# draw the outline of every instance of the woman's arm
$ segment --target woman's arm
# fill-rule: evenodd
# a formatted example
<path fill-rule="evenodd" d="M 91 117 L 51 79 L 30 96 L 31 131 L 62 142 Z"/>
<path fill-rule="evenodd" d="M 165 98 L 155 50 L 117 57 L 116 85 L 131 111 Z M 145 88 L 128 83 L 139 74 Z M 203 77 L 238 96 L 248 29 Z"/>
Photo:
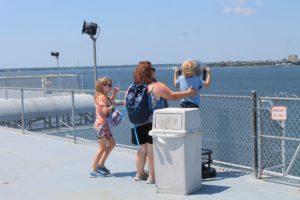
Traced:
<path fill-rule="evenodd" d="M 185 91 L 175 92 L 171 90 L 164 84 L 160 82 L 157 82 L 155 87 L 154 88 L 154 93 L 156 96 L 160 96 L 168 100 L 175 100 L 183 98 L 187 96 L 194 96 L 196 95 L 196 91 L 192 89 L 192 87 Z"/>

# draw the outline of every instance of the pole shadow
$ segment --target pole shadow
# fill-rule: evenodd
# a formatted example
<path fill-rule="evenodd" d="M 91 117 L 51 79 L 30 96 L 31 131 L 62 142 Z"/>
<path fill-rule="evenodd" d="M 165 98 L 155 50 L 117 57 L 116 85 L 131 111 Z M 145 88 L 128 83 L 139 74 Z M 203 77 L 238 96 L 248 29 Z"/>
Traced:
<path fill-rule="evenodd" d="M 133 172 L 122 172 L 112 173 L 111 176 L 116 177 L 135 177 L 136 173 L 136 171 L 131 171 Z"/>

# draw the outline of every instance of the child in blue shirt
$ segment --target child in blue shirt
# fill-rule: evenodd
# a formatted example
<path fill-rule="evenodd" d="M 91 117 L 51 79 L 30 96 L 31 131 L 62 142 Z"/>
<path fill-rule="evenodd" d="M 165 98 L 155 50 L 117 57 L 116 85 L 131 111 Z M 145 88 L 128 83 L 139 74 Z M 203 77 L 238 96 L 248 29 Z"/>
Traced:
<path fill-rule="evenodd" d="M 180 92 L 186 90 L 190 87 L 197 91 L 196 95 L 192 97 L 185 97 L 185 98 L 181 100 L 180 106 L 183 108 L 199 108 L 200 102 L 200 96 L 199 92 L 202 87 L 203 86 L 208 87 L 210 83 L 210 68 L 206 66 L 206 78 L 204 81 L 201 77 L 203 69 L 201 62 L 193 60 L 187 60 L 182 63 L 182 75 L 179 74 L 179 69 L 175 67 L 174 76 L 174 85 L 176 88 L 180 88 Z"/>

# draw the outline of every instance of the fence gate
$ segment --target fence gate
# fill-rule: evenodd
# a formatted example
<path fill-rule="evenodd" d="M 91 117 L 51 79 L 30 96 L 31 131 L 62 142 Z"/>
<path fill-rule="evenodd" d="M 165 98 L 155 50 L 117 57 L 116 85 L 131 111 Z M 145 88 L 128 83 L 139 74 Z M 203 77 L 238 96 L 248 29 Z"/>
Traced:
<path fill-rule="evenodd" d="M 259 157 L 259 177 L 261 178 L 266 175 L 269 176 L 278 176 L 287 179 L 291 179 L 300 180 L 300 98 L 296 97 L 260 97 L 258 104 L 258 114 L 259 150 L 260 153 Z"/>

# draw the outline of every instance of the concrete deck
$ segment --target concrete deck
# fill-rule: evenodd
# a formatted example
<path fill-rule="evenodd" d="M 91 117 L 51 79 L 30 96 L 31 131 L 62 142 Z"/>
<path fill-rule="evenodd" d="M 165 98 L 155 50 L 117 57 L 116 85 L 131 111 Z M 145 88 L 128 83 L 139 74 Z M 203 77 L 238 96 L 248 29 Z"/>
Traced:
<path fill-rule="evenodd" d="M 190 195 L 178 195 L 162 194 L 156 193 L 155 185 L 147 185 L 145 181 L 137 182 L 133 180 L 135 172 L 134 158 L 132 154 L 113 151 L 107 161 L 107 166 L 115 175 L 108 177 L 88 178 L 89 169 L 96 149 L 95 145 L 91 146 L 71 143 L 53 138 L 37 136 L 36 134 L 29 134 L 23 135 L 20 131 L 12 129 L 0 127 L 0 200 L 29 199 L 61 199 L 68 200 L 83 199 L 87 200 L 94 199 L 109 200 L 118 199 L 140 200 L 169 199 L 175 200 L 186 199 L 203 199 L 207 200 L 220 199 L 225 200 L 239 199 L 248 200 L 252 199 L 295 200 L 300 200 L 300 191 L 297 187 L 261 180 L 254 179 L 252 175 L 244 175 L 236 171 L 219 172 L 216 178 L 209 180 L 204 180 L 202 189 Z"/>

